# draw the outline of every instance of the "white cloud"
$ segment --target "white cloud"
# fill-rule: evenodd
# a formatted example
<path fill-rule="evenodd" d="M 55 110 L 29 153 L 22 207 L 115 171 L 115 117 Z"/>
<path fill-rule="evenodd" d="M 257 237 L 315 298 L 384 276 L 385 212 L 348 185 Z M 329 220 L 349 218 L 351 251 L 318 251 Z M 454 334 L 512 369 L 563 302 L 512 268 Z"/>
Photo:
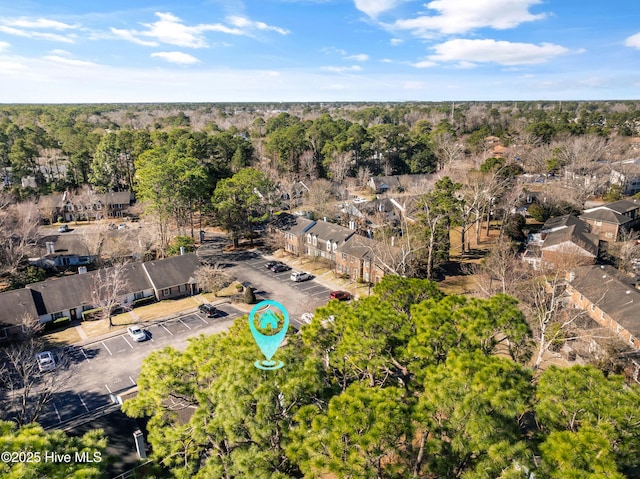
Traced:
<path fill-rule="evenodd" d="M 419 68 L 428 68 L 436 66 L 437 64 L 436 62 L 428 60 L 423 60 L 412 64 L 414 67 Z"/>
<path fill-rule="evenodd" d="M 357 65 L 352 65 L 354 66 L 325 66 L 321 67 L 321 70 L 337 73 L 352 72 L 362 71 L 361 67 Z"/>
<path fill-rule="evenodd" d="M 501 30 L 515 27 L 522 23 L 546 18 L 546 13 L 532 14 L 529 10 L 531 6 L 541 3 L 541 0 L 434 0 L 425 5 L 429 9 L 439 13 L 432 15 L 422 15 L 415 18 L 396 21 L 393 26 L 399 29 L 409 30 L 415 35 L 427 38 L 431 37 L 438 33 L 447 34 L 462 34 L 476 29 L 488 27 Z"/>
<path fill-rule="evenodd" d="M 151 57 L 156 58 L 160 58 L 165 60 L 171 63 L 182 64 L 184 65 L 197 63 L 201 60 L 193 56 L 182 52 L 173 51 L 175 52 L 156 52 L 151 54 Z"/>
<path fill-rule="evenodd" d="M 461 65 L 468 63 L 497 63 L 503 65 L 523 65 L 543 63 L 554 57 L 570 52 L 567 48 L 557 45 L 546 43 L 539 44 L 519 43 L 504 41 L 498 41 L 489 39 L 481 40 L 455 39 L 433 46 L 436 54 L 429 56 L 429 60 L 435 62 L 457 62 Z"/>
<path fill-rule="evenodd" d="M 355 55 L 346 56 L 345 59 L 360 62 L 364 62 L 368 60 L 369 60 L 369 56 L 366 54 L 353 54 Z"/>
<path fill-rule="evenodd" d="M 356 8 L 369 16 L 373 18 L 377 17 L 378 15 L 382 13 L 393 9 L 408 0 L 354 0 Z"/>
<path fill-rule="evenodd" d="M 75 41 L 73 35 L 63 35 L 52 33 L 46 32 L 32 31 L 24 30 L 5 25 L 0 25 L 0 32 L 20 37 L 38 39 L 50 41 L 54 41 L 68 43 L 74 43 Z"/>
<path fill-rule="evenodd" d="M 113 34 L 122 39 L 138 44 L 145 46 L 149 46 L 153 47 L 159 45 L 159 43 L 155 41 L 151 41 L 143 40 L 135 36 L 135 34 L 128 30 L 117 29 L 112 27 L 110 30 Z"/>
<path fill-rule="evenodd" d="M 178 17 L 171 13 L 155 12 L 158 19 L 155 23 L 142 23 L 146 30 L 126 30 L 111 28 L 111 32 L 121 38 L 145 46 L 156 46 L 162 43 L 184 47 L 195 48 L 203 48 L 208 46 L 204 33 L 212 31 L 232 35 L 245 35 L 249 36 L 256 31 L 275 31 L 283 35 L 289 32 L 284 29 L 268 25 L 266 23 L 253 21 L 244 17 L 232 16 L 227 18 L 228 26 L 222 23 L 187 25 Z"/>
<path fill-rule="evenodd" d="M 0 60 L 0 72 L 7 73 L 11 73 L 21 71 L 26 69 L 27 67 L 24 65 L 20 63 L 11 61 L 4 61 Z"/>
<path fill-rule="evenodd" d="M 226 20 L 232 25 L 246 31 L 256 29 L 254 30 L 269 31 L 274 31 L 283 35 L 290 33 L 288 30 L 279 27 L 271 26 L 263 22 L 253 21 L 248 19 L 244 17 L 236 16 L 229 16 Z"/>
<path fill-rule="evenodd" d="M 48 55 L 43 58 L 45 59 L 58 64 L 62 64 L 71 66 L 86 67 L 95 67 L 99 65 L 93 62 L 74 59 L 68 56 L 52 55 Z"/>
<path fill-rule="evenodd" d="M 4 42 L 0 41 L 0 52 L 2 52 L 8 50 L 11 46 L 8 42 Z"/>
<path fill-rule="evenodd" d="M 7 18 L 0 20 L 4 25 L 30 29 L 42 29 L 65 30 L 78 28 L 78 25 L 72 25 L 57 21 L 40 18 L 34 20 L 24 17 L 19 18 Z"/>
<path fill-rule="evenodd" d="M 640 33 L 636 33 L 625 40 L 625 46 L 640 49 Z"/>
<path fill-rule="evenodd" d="M 391 45 L 393 46 L 397 46 L 403 43 L 404 41 L 404 40 L 397 38 L 392 38 L 390 41 Z"/>

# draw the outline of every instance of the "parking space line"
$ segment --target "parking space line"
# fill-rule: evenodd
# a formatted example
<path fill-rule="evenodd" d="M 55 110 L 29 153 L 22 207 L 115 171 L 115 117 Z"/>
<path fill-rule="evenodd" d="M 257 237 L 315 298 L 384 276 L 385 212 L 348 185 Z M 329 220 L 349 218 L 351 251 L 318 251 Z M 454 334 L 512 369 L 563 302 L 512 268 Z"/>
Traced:
<path fill-rule="evenodd" d="M 122 338 L 133 350 L 134 346 L 125 338 L 127 337 L 122 336 Z"/>
<path fill-rule="evenodd" d="M 129 378 L 134 386 L 136 385 L 136 383 L 130 375 Z"/>
<path fill-rule="evenodd" d="M 208 320 L 207 322 L 205 318 L 200 315 L 196 314 L 197 317 L 202 320 L 205 324 L 209 324 L 209 323 Z"/>
<path fill-rule="evenodd" d="M 180 324 L 181 323 L 190 330 L 193 329 L 181 320 L 183 319 L 179 319 Z"/>
<path fill-rule="evenodd" d="M 113 354 L 107 346 L 104 341 L 101 341 L 102 344 L 112 357 Z"/>
<path fill-rule="evenodd" d="M 60 423 L 62 422 L 61 417 L 57 408 L 54 401 L 52 404 L 56 413 L 57 416 Z"/>
<path fill-rule="evenodd" d="M 175 335 L 170 331 L 162 324 L 159 326 L 163 326 L 161 327 L 164 328 L 171 336 Z"/>
<path fill-rule="evenodd" d="M 112 392 L 106 383 L 105 386 L 107 390 L 109 393 L 110 394 L 112 394 Z"/>
<path fill-rule="evenodd" d="M 77 394 L 77 395 L 80 400 L 80 401 L 85 408 L 87 412 L 91 412 L 90 411 L 86 404 L 80 395 L 81 394 Z"/>
<path fill-rule="evenodd" d="M 80 349 L 82 352 L 86 360 L 90 362 L 90 360 L 85 351 L 84 348 L 80 348 Z"/>

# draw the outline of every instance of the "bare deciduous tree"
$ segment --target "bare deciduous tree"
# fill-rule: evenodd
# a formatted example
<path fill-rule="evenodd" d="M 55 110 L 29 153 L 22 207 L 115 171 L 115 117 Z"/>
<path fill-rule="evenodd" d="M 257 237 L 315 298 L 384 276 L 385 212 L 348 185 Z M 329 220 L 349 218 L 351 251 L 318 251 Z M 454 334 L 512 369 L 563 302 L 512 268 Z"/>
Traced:
<path fill-rule="evenodd" d="M 478 288 L 485 296 L 490 297 L 497 293 L 501 293 L 518 297 L 522 296 L 521 291 L 524 284 L 531 280 L 531 272 L 527 265 L 520 259 L 509 242 L 507 242 L 503 237 L 487 255 L 480 264 L 471 267 Z"/>
<path fill-rule="evenodd" d="M 631 272 L 634 268 L 635 265 L 640 265 L 640 232 L 623 230 L 619 237 L 619 241 L 615 242 L 609 243 L 608 248 L 608 253 L 616 259 L 616 265 L 618 269 L 626 273 Z"/>
<path fill-rule="evenodd" d="M 53 395 L 66 387 L 73 371 L 70 363 L 65 356 L 56 355 L 56 368 L 50 371 L 40 371 L 39 365 L 36 355 L 42 351 L 42 342 L 34 336 L 9 346 L 0 352 L 5 366 L 0 387 L 6 392 L 2 397 L 4 403 L 2 409 L 4 419 L 12 419 L 20 425 L 24 425 L 38 420 L 44 411 L 45 407 L 50 401 Z"/>
<path fill-rule="evenodd" d="M 126 263 L 116 263 L 114 266 L 94 272 L 92 298 L 93 303 L 100 311 L 99 315 L 101 319 L 108 321 L 109 327 L 113 327 L 112 318 L 114 309 L 120 305 L 122 300 L 123 294 L 126 294 L 128 283 Z"/>
<path fill-rule="evenodd" d="M 347 175 L 351 166 L 352 156 L 351 152 L 334 152 L 331 157 L 331 160 L 328 166 L 328 169 L 331 175 L 332 180 L 337 183 L 341 183 Z"/>
<path fill-rule="evenodd" d="M 323 179 L 315 180 L 310 186 L 306 194 L 306 205 L 320 216 L 327 216 L 331 214 L 331 209 L 330 205 L 334 199 L 332 184 L 327 180 Z"/>
<path fill-rule="evenodd" d="M 461 159 L 464 154 L 464 145 L 455 138 L 449 133 L 442 133 L 434 138 L 436 156 L 438 160 L 438 169 L 441 170 L 447 165 L 455 162 Z"/>
<path fill-rule="evenodd" d="M 33 251 L 40 236 L 39 232 L 40 216 L 38 209 L 33 202 L 25 202 L 16 204 L 7 204 L 4 208 L 0 209 L 0 229 L 3 233 L 0 236 L 0 270 L 9 273 L 15 273 L 20 265 Z M 0 198 L 0 202 L 5 202 L 10 197 L 4 196 Z"/>
<path fill-rule="evenodd" d="M 212 292 L 216 293 L 230 284 L 232 281 L 229 275 L 222 269 L 218 267 L 218 265 L 213 266 L 209 265 L 203 265 L 195 271 L 194 276 L 199 287 L 205 292 Z"/>

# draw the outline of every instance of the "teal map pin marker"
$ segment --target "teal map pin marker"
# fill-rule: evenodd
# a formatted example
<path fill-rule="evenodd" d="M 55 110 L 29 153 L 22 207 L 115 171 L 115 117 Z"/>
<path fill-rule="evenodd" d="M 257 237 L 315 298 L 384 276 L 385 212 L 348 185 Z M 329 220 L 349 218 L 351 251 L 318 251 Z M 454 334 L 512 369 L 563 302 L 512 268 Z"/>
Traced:
<path fill-rule="evenodd" d="M 258 360 L 254 363 L 255 367 L 264 370 L 274 370 L 283 367 L 284 363 L 281 361 L 273 361 L 272 358 L 282 343 L 286 335 L 289 324 L 289 315 L 285 308 L 278 302 L 271 300 L 265 300 L 255 305 L 250 312 L 248 320 L 251 332 L 258 346 L 267 359 L 262 361 Z M 272 307 L 279 311 L 282 317 L 282 320 L 271 308 Z M 284 322 L 280 328 L 278 324 Z M 256 318 L 258 323 L 256 327 Z"/>

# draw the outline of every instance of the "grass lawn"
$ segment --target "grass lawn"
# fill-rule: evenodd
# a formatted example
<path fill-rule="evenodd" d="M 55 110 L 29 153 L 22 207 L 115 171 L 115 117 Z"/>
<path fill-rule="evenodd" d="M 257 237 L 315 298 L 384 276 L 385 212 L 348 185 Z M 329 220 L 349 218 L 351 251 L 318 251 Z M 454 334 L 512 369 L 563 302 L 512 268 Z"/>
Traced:
<path fill-rule="evenodd" d="M 80 341 L 81 339 L 80 335 L 75 327 L 70 326 L 62 330 L 46 334 L 45 339 L 48 346 L 47 347 L 53 348 L 67 345 L 75 343 Z"/>
<path fill-rule="evenodd" d="M 139 317 L 141 321 L 148 321 L 175 314 L 197 307 L 201 303 L 193 297 L 188 297 L 176 300 L 166 300 L 149 305 L 140 307 L 135 309 L 135 313 Z"/>

